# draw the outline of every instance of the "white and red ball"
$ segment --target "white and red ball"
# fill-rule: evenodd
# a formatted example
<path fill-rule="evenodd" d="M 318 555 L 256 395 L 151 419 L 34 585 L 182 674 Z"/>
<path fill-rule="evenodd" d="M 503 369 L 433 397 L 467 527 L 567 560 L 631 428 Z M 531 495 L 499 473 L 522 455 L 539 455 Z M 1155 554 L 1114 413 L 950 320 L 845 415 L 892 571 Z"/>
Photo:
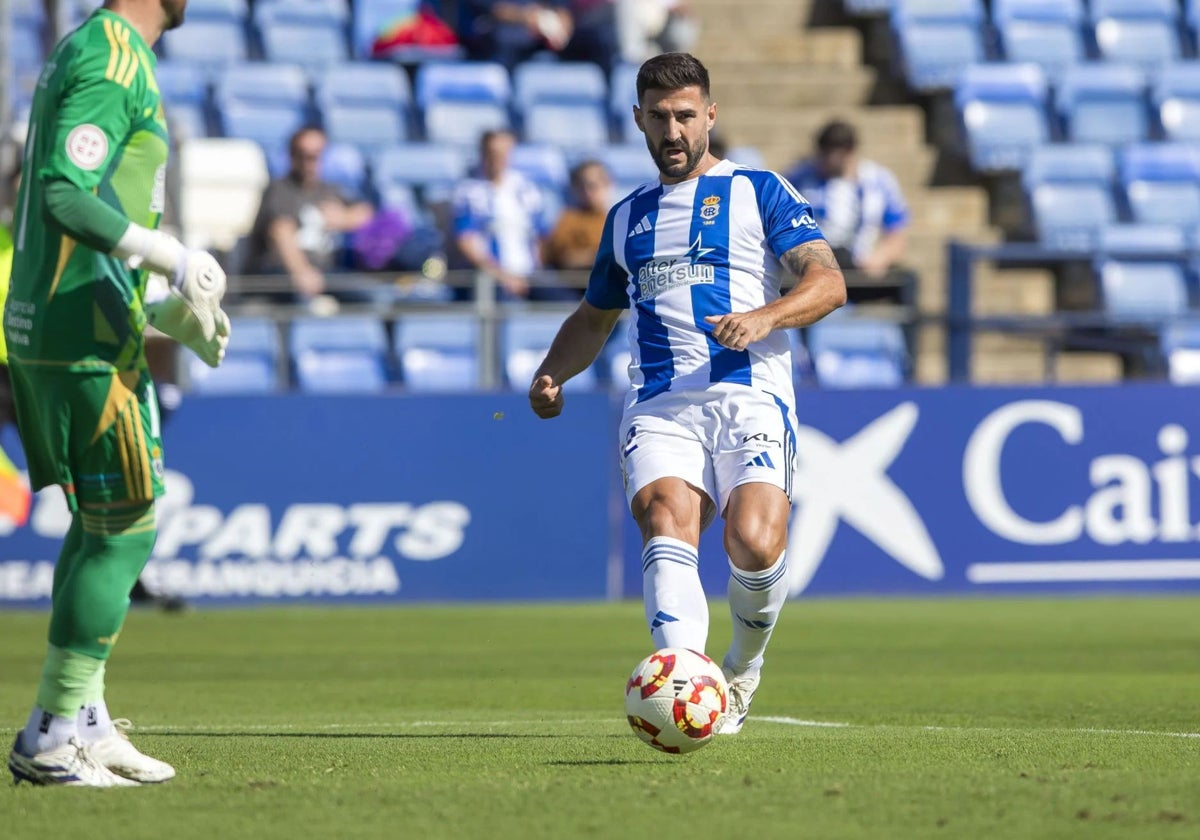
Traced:
<path fill-rule="evenodd" d="M 625 708 L 630 726 L 640 739 L 660 751 L 676 754 L 693 752 L 712 740 L 715 722 L 728 710 L 727 687 L 721 668 L 704 654 L 682 648 L 664 648 L 652 654 L 638 664 L 626 685 Z"/>

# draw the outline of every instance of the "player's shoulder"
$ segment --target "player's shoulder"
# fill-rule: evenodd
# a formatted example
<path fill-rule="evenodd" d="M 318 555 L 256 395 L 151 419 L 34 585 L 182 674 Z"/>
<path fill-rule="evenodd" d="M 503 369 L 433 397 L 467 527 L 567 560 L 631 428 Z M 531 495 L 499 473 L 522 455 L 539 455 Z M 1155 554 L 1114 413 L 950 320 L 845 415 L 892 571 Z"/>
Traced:
<path fill-rule="evenodd" d="M 148 65 L 152 60 L 140 35 L 119 16 L 101 9 L 94 12 L 62 40 L 59 53 L 63 59 L 68 60 L 74 75 L 83 78 L 103 79 L 126 89 L 130 88 L 137 79 L 144 78 L 149 69 Z"/>

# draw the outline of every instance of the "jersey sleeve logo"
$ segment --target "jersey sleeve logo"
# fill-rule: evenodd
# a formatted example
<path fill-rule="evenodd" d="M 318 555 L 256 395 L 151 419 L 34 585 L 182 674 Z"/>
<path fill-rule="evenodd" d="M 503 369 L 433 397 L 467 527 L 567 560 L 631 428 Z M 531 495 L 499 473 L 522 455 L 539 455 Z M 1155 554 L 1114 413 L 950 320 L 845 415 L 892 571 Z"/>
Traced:
<path fill-rule="evenodd" d="M 84 124 L 72 129 L 66 140 L 65 149 L 68 159 L 82 170 L 92 171 L 98 168 L 106 159 L 108 150 L 108 141 L 104 132 L 94 124 Z"/>

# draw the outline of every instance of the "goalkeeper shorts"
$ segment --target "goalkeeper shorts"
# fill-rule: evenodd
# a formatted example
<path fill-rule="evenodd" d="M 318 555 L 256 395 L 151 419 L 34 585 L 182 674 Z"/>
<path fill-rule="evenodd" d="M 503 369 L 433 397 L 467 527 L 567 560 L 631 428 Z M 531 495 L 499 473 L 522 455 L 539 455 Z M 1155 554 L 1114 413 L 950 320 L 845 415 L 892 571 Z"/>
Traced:
<path fill-rule="evenodd" d="M 31 486 L 35 491 L 55 483 L 62 486 L 72 512 L 82 505 L 92 506 L 126 502 L 149 502 L 163 494 L 163 457 L 158 407 L 154 387 L 148 370 L 77 372 L 24 363 L 13 358 L 10 365 L 18 429 L 27 459 Z"/>

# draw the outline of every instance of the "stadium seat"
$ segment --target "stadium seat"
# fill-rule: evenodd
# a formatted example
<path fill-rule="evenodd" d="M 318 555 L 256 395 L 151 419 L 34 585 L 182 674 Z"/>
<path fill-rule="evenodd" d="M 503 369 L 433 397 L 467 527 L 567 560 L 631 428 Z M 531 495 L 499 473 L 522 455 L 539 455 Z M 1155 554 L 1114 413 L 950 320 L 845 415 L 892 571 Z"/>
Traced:
<path fill-rule="evenodd" d="M 317 84 L 315 98 L 324 116 L 326 126 L 332 131 L 336 122 L 339 133 L 345 133 L 347 140 L 364 134 L 369 139 L 384 132 L 393 137 L 389 145 L 408 139 L 408 130 L 412 122 L 412 95 L 407 76 L 395 66 L 378 63 L 345 63 L 332 66 L 322 75 Z M 382 127 L 356 125 L 351 118 L 373 122 L 378 119 Z M 377 143 L 369 142 L 363 145 L 370 149 L 378 148 Z"/>
<path fill-rule="evenodd" d="M 954 87 L 963 68 L 985 58 L 980 30 L 984 15 L 981 0 L 895 0 L 891 20 L 903 75 L 914 90 L 925 92 Z"/>
<path fill-rule="evenodd" d="M 1064 249 L 1086 249 L 1093 246 L 1100 229 L 1116 220 L 1117 212 L 1112 188 L 1115 168 L 1112 151 L 1103 145 L 1056 144 L 1035 148 L 1022 174 L 1024 188 L 1029 199 L 1034 226 L 1039 240 L 1048 247 Z"/>
<path fill-rule="evenodd" d="M 594 104 L 603 106 L 608 98 L 607 83 L 599 66 L 591 63 L 577 62 L 528 62 L 518 66 L 513 74 L 514 104 L 519 113 L 524 113 L 536 103 Z"/>
<path fill-rule="evenodd" d="M 642 142 L 642 135 L 636 124 L 633 114 L 633 108 L 637 103 L 636 79 L 639 67 L 631 64 L 619 64 L 612 70 L 609 92 L 609 108 L 610 116 L 618 129 L 618 134 L 623 142 L 632 143 Z"/>
<path fill-rule="evenodd" d="M 557 313 L 511 313 L 502 325 L 502 353 L 505 375 L 510 388 L 520 391 L 526 390 L 533 379 L 533 374 L 546 355 L 554 338 L 563 322 L 565 315 Z M 583 391 L 596 389 L 598 382 L 594 366 L 590 366 L 565 384 L 564 389 L 568 391 Z"/>
<path fill-rule="evenodd" d="M 417 391 L 465 391 L 477 389 L 479 382 L 478 324 L 471 315 L 415 315 L 404 317 L 397 321 L 393 329 L 395 349 L 400 364 L 402 380 L 406 388 Z"/>
<path fill-rule="evenodd" d="M 908 356 L 900 326 L 889 321 L 843 316 L 821 321 L 807 329 L 808 348 L 814 364 L 818 385 L 831 388 L 894 387 L 904 383 L 908 361 Z"/>
<path fill-rule="evenodd" d="M 558 147 L 543 145 L 520 144 L 514 147 L 509 162 L 511 167 L 539 186 L 560 191 L 565 190 L 569 181 L 569 172 L 565 156 Z"/>
<path fill-rule="evenodd" d="M 186 12 L 186 18 L 189 25 L 202 21 L 211 21 L 230 22 L 242 24 L 248 19 L 248 5 L 246 0 L 189 0 Z"/>
<path fill-rule="evenodd" d="M 1160 348 L 1167 365 L 1168 377 L 1174 385 L 1200 385 L 1200 321 L 1190 320 L 1182 320 L 1170 323 L 1163 330 L 1160 336 Z"/>
<path fill-rule="evenodd" d="M 598 158 L 605 166 L 614 182 L 618 184 L 636 184 L 656 180 L 659 174 L 657 167 L 644 143 L 635 144 L 610 145 L 599 151 Z"/>
<path fill-rule="evenodd" d="M 31 23 L 15 21 L 9 35 L 8 51 L 11 56 L 11 67 L 16 71 L 25 68 L 33 69 L 40 68 L 44 60 L 41 43 L 41 25 Z"/>
<path fill-rule="evenodd" d="M 476 148 L 481 135 L 486 131 L 511 127 L 507 107 L 490 102 L 450 101 L 437 101 L 427 106 L 424 111 L 425 136 L 428 141 L 434 143 L 446 143 L 464 147 Z"/>
<path fill-rule="evenodd" d="M 239 237 L 249 232 L 257 212 L 262 192 L 269 178 L 265 156 L 260 146 L 248 140 L 216 138 L 186 140 L 180 147 L 180 222 L 183 229 L 185 243 L 191 247 L 227 251 L 233 248 Z"/>
<path fill-rule="evenodd" d="M 224 135 L 255 140 L 269 151 L 285 144 L 295 130 L 309 121 L 308 84 L 303 71 L 296 65 L 248 63 L 228 68 L 222 72 L 215 85 L 214 102 Z"/>
<path fill-rule="evenodd" d="M 1155 224 L 1171 224 L 1190 228 L 1200 224 L 1200 154 L 1195 146 L 1167 143 L 1148 143 L 1125 148 L 1120 154 L 1120 176 L 1134 221 Z"/>
<path fill-rule="evenodd" d="M 1143 72 L 1135 66 L 1118 64 L 1081 64 L 1066 68 L 1056 95 L 1056 108 L 1063 122 L 1066 136 L 1076 142 L 1122 145 L 1143 140 L 1148 134 L 1148 110 L 1145 97 L 1146 80 Z"/>
<path fill-rule="evenodd" d="M 1099 261 L 1096 269 L 1099 280 L 1104 309 L 1109 316 L 1116 320 L 1148 320 L 1172 318 L 1185 314 L 1188 306 L 1187 283 L 1182 266 L 1175 262 L 1123 260 L 1108 258 Z"/>
<path fill-rule="evenodd" d="M 280 353 L 278 326 L 268 318 L 231 318 L 231 340 L 224 360 L 218 369 L 210 368 L 192 354 L 187 354 L 189 381 L 192 390 L 197 393 L 210 394 L 235 394 L 270 393 L 279 390 L 278 362 Z"/>
<path fill-rule="evenodd" d="M 1182 229 L 1174 225 L 1142 224 L 1133 223 L 1108 225 L 1100 229 L 1097 244 L 1097 250 L 1104 254 L 1117 257 L 1125 256 L 1179 254 L 1187 248 L 1187 237 Z"/>
<path fill-rule="evenodd" d="M 46 21 L 45 6 L 43 0 L 11 0 L 9 6 L 13 26 L 30 26 L 43 27 Z"/>
<path fill-rule="evenodd" d="M 293 321 L 289 342 L 291 356 L 295 360 L 297 377 L 301 390 L 317 393 L 375 392 L 387 387 L 386 367 L 387 339 L 383 325 L 378 319 L 367 317 L 336 317 L 332 318 L 301 318 Z"/>
<path fill-rule="evenodd" d="M 155 75 L 173 139 L 178 141 L 208 135 L 208 82 L 200 68 L 184 62 L 163 61 L 158 63 L 155 69 Z"/>
<path fill-rule="evenodd" d="M 409 139 L 406 122 L 400 112 L 389 106 L 357 105 L 342 105 L 338 104 L 322 108 L 322 121 L 330 141 L 354 146 L 366 154 L 395 145 Z"/>
<path fill-rule="evenodd" d="M 608 124 L 603 108 L 597 105 L 580 104 L 576 105 L 557 103 L 539 103 L 531 106 L 526 113 L 524 124 L 524 138 L 526 142 L 547 144 L 575 150 L 584 150 L 598 149 L 607 145 L 609 140 Z"/>
<path fill-rule="evenodd" d="M 873 16 L 886 14 L 892 5 L 890 0 L 843 0 L 843 4 L 847 13 L 854 16 Z"/>
<path fill-rule="evenodd" d="M 1101 58 L 1107 61 L 1130 62 L 1152 68 L 1179 58 L 1181 53 L 1178 25 L 1178 8 L 1176 0 L 1091 0 L 1091 9 L 1096 44 Z"/>
<path fill-rule="evenodd" d="M 1200 66 L 1193 62 L 1181 62 L 1164 66 L 1157 75 L 1152 91 L 1152 101 L 1158 113 L 1159 121 L 1162 126 L 1165 139 L 1173 141 L 1200 141 Z"/>
<path fill-rule="evenodd" d="M 1036 64 L 997 64 L 971 65 L 965 69 L 955 91 L 955 102 L 964 126 L 970 159 L 974 168 L 983 171 L 998 171 L 1020 169 L 1034 147 L 1044 143 L 1049 136 L 1046 114 L 1047 89 L 1045 76 Z"/>
<path fill-rule="evenodd" d="M 738 165 L 758 169 L 767 169 L 766 159 L 757 147 L 743 145 L 730 148 L 726 155 L 726 159 Z"/>
<path fill-rule="evenodd" d="M 508 74 L 503 65 L 491 62 L 434 62 L 419 66 L 416 75 L 416 86 L 417 102 L 424 109 L 433 103 L 445 101 L 458 102 L 487 103 L 507 107 L 511 99 L 511 86 Z"/>
<path fill-rule="evenodd" d="M 173 61 L 188 62 L 202 68 L 207 73 L 212 74 L 247 60 L 248 55 L 246 33 L 243 23 L 230 19 L 194 19 L 190 7 L 188 13 L 189 19 L 186 27 L 165 32 L 161 40 L 163 56 Z"/>
<path fill-rule="evenodd" d="M 454 185 L 466 175 L 467 167 L 466 158 L 462 151 L 454 147 L 429 143 L 406 143 L 384 150 L 372 158 L 372 177 L 376 190 L 382 195 L 389 188 L 396 185 L 419 188 L 422 192 L 424 201 L 444 200 Z"/>
<path fill-rule="evenodd" d="M 259 32 L 266 61 L 298 64 L 314 75 L 349 58 L 346 38 L 349 10 L 346 3 L 338 0 L 276 0 L 256 3 L 254 10 L 254 19 Z"/>
<path fill-rule="evenodd" d="M 999 44 L 1004 58 L 1011 62 L 1030 62 L 1038 64 L 1048 76 L 1055 80 L 1066 67 L 1086 59 L 1082 25 L 1085 13 L 1082 0 L 994 0 L 992 8 L 993 21 L 999 36 Z"/>

